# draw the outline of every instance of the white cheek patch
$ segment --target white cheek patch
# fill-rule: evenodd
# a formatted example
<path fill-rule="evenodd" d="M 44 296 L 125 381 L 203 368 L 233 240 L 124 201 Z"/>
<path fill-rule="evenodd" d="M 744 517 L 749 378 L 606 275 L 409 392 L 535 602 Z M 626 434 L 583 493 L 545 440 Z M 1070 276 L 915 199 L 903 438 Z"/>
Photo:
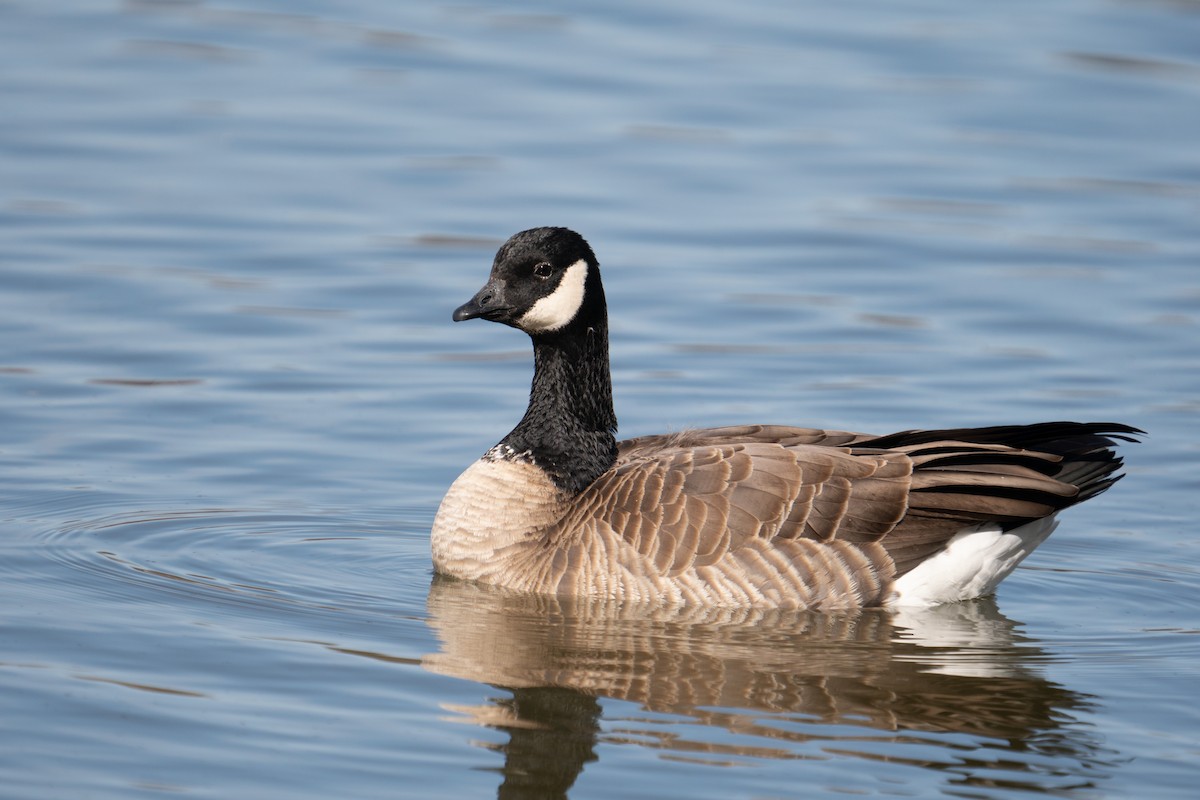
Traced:
<path fill-rule="evenodd" d="M 517 321 L 520 328 L 531 333 L 551 332 L 563 328 L 576 316 L 583 301 L 588 269 L 586 260 L 580 259 L 568 267 L 561 277 L 558 287 L 552 294 L 539 300 L 524 314 Z"/>

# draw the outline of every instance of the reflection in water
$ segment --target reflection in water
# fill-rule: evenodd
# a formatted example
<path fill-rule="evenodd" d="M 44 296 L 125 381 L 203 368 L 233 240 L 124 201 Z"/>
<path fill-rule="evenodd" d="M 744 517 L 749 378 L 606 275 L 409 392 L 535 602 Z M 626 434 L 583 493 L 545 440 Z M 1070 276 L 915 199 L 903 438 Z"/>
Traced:
<path fill-rule="evenodd" d="M 483 707 L 453 708 L 476 722 L 509 734 L 500 797 L 563 797 L 601 742 L 662 749 L 667 756 L 712 764 L 744 763 L 755 758 L 791 759 L 852 757 L 939 771 L 956 792 L 1000 786 L 1038 791 L 1060 791 L 1095 786 L 1109 771 L 1108 755 L 1074 713 L 1088 707 L 1085 698 L 1039 676 L 1046 655 L 1021 637 L 990 599 L 898 614 L 875 609 L 841 614 L 748 609 L 671 609 L 623 608 L 602 602 L 517 595 L 449 579 L 435 578 L 428 599 L 430 622 L 442 646 L 421 661 L 431 671 L 500 687 L 512 694 Z M 644 711 L 616 720 L 605 717 L 601 697 L 635 703 Z"/>

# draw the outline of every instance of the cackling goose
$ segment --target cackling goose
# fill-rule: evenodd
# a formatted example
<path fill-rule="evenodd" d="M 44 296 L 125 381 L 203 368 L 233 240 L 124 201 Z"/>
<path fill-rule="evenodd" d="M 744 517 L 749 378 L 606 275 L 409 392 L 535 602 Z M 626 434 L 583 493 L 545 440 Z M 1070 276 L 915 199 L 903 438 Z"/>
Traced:
<path fill-rule="evenodd" d="M 517 233 L 499 249 L 485 287 L 452 314 L 455 321 L 482 318 L 524 330 L 533 340 L 535 369 L 527 412 L 514 429 L 455 480 L 438 509 L 431 536 L 433 563 L 440 573 L 528 592 L 658 603 L 829 609 L 866 606 L 931 605 L 989 594 L 1055 528 L 1055 512 L 1099 494 L 1120 478 L 1114 440 L 1135 441 L 1136 428 L 1116 423 L 1052 422 L 1032 425 L 901 432 L 885 436 L 770 425 L 723 427 L 617 441 L 610 378 L 606 303 L 597 260 L 584 238 L 569 229 L 544 227 Z"/>

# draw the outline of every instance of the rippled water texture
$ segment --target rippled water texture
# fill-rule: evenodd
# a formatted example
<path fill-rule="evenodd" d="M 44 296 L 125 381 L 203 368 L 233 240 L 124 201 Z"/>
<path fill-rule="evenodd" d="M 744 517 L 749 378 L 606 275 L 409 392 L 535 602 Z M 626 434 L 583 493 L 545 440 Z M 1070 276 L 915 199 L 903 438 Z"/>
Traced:
<path fill-rule="evenodd" d="M 254 0 L 0 1 L 0 796 L 18 798 L 244 797 L 769 798 L 826 796 L 1192 798 L 1200 774 L 1200 561 L 1195 524 L 1200 491 L 1200 7 L 1195 2 L 841 3 L 470 4 Z M 575 226 L 596 246 L 608 284 L 617 406 L 625 436 L 736 422 L 782 422 L 869 431 L 1063 419 L 1117 420 L 1147 429 L 1147 442 L 1125 448 L 1129 476 L 1107 494 L 1065 514 L 1057 533 L 989 599 L 913 614 L 662 613 L 524 598 L 431 578 L 427 531 L 445 486 L 519 418 L 531 369 L 523 336 L 482 322 L 452 325 L 448 314 L 480 286 L 495 248 L 511 232 L 543 223 Z"/>

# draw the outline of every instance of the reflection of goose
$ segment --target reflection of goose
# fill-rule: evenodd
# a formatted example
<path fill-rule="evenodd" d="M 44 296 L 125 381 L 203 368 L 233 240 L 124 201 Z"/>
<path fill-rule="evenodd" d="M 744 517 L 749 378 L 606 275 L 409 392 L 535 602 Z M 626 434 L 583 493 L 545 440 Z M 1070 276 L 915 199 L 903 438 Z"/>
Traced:
<path fill-rule="evenodd" d="M 651 712 L 685 716 L 692 725 L 674 725 L 667 736 L 651 723 L 624 721 L 621 741 L 723 757 L 794 757 L 794 749 L 812 742 L 845 750 L 860 746 L 865 728 L 881 731 L 885 741 L 898 742 L 915 732 L 975 737 L 983 748 L 1006 742 L 1005 757 L 1018 763 L 1032 751 L 1067 757 L 1082 770 L 1096 764 L 1095 746 L 1073 722 L 1070 712 L 1084 704 L 1079 696 L 1040 677 L 1034 665 L 1042 655 L 1019 638 L 989 600 L 924 610 L 903 621 L 880 609 L 838 614 L 775 610 L 694 608 L 652 611 L 618 604 L 520 594 L 451 579 L 435 578 L 428 600 L 429 618 L 442 646 L 421 661 L 430 671 L 509 689 L 513 696 L 479 708 L 455 708 L 478 723 L 509 731 L 513 743 L 506 751 L 512 779 L 552 771 L 565 786 L 592 756 L 591 744 L 600 733 L 601 697 L 631 702 Z M 698 723 L 750 738 L 751 744 L 698 744 L 673 735 Z M 534 763 L 511 763 L 520 752 Z M 569 777 L 561 772 L 566 761 L 575 765 Z M 567 751 L 555 751 L 558 733 Z M 1016 775 L 1013 780 L 1036 780 L 1032 775 Z M 954 746 L 972 750 L 961 737 Z"/>
<path fill-rule="evenodd" d="M 539 593 L 710 605 L 812 608 L 936 604 L 989 594 L 1053 529 L 1054 513 L 1106 490 L 1122 464 L 1110 447 L 1137 430 L 1124 425 L 1067 423 L 899 433 L 884 437 L 777 426 L 718 428 L 616 442 L 609 367 L 606 305 L 597 259 L 581 236 L 564 228 L 538 228 L 514 235 L 498 252 L 487 285 L 453 314 L 455 320 L 482 318 L 517 327 L 533 339 L 535 371 L 527 412 L 515 429 L 456 480 L 441 504 L 431 533 L 434 564 L 442 573 Z"/>

